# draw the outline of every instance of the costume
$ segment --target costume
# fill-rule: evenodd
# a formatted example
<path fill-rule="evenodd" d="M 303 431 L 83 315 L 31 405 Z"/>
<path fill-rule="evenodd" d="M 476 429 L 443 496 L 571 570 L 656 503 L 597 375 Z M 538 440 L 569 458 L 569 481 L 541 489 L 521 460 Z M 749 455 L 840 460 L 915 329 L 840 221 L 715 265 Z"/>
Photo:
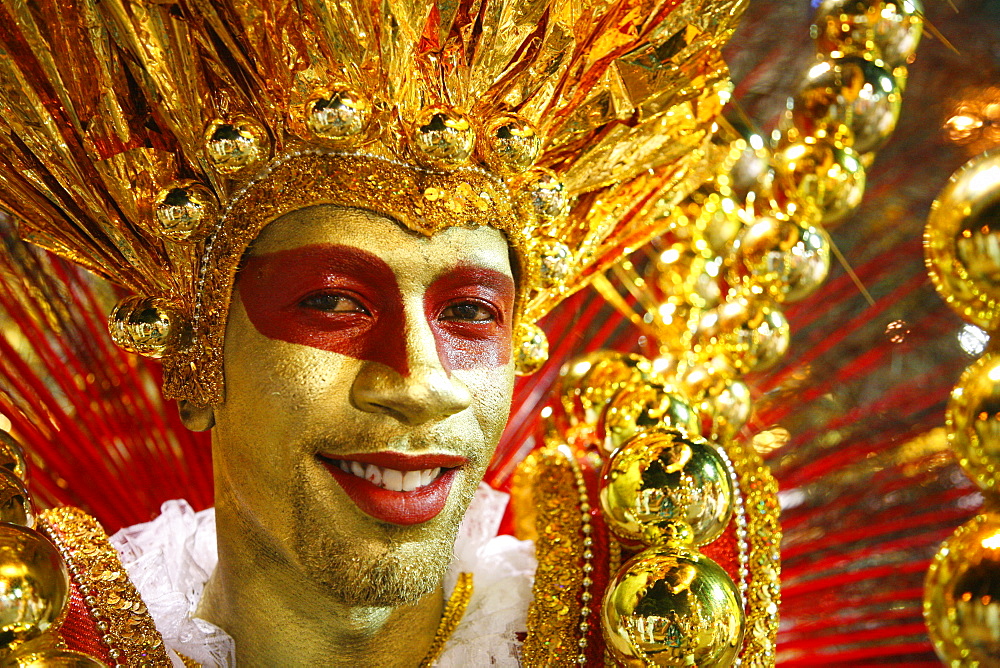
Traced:
<path fill-rule="evenodd" d="M 540 458 L 548 457 L 552 459 L 547 465 L 557 472 L 555 476 L 557 483 L 563 485 L 563 491 L 556 497 L 558 501 L 551 510 L 551 512 L 560 512 L 566 510 L 564 500 L 567 495 L 572 496 L 578 493 L 577 479 L 573 478 L 575 473 L 573 469 L 574 465 L 570 459 L 564 457 L 560 461 L 560 456 L 557 449 L 539 457 Z M 577 607 L 570 616 L 575 619 L 570 620 L 568 626 L 564 625 L 558 628 L 547 628 L 541 637 L 547 638 L 556 637 L 565 632 L 567 633 L 579 630 L 586 634 L 588 628 L 595 629 L 592 633 L 592 638 L 600 634 L 596 630 L 597 626 L 585 627 L 581 627 L 581 619 L 578 615 L 582 614 L 579 608 L 586 607 L 577 603 Z M 130 303 L 118 311 L 121 317 L 116 322 L 122 323 L 124 328 L 130 321 L 132 314 L 137 312 L 135 303 Z M 578 529 L 583 530 L 572 523 L 578 521 L 573 518 L 566 519 L 560 528 L 566 528 L 571 533 L 579 533 Z M 736 565 L 731 571 L 734 580 L 741 580 L 742 576 L 739 572 L 739 565 Z M 766 629 L 756 637 L 767 639 L 772 637 L 773 630 Z M 133 328 L 133 330 L 124 335 L 124 339 L 133 338 L 132 344 L 138 343 L 134 339 L 138 328 Z M 157 305 L 158 312 L 162 314 L 169 314 L 164 318 L 165 322 L 170 320 L 168 307 L 160 308 L 161 305 Z M 752 466 L 755 462 L 753 455 L 742 459 L 745 466 L 748 461 L 750 464 L 748 471 L 752 470 Z M 605 555 L 601 555 L 591 558 L 596 560 L 603 561 L 607 559 L 610 563 L 611 557 L 610 553 Z M 558 563 L 561 559 L 563 555 L 550 555 L 553 563 Z M 572 583 L 575 588 L 578 595 L 582 587 L 582 577 L 579 583 Z M 766 538 L 775 542 L 776 536 L 772 527 L 771 535 Z M 567 636 L 566 643 L 570 644 L 577 639 L 573 636 Z M 579 549 L 579 558 L 583 558 L 584 549 Z M 592 483 L 586 488 L 592 490 L 597 487 Z M 596 499 L 591 499 L 590 504 L 597 506 Z M 587 644 L 591 648 L 597 646 L 597 642 Z M 581 468 L 581 475 L 587 475 L 586 470 Z M 253 137 L 252 127 L 246 130 Z M 632 242 L 622 240 L 621 243 L 627 245 Z M 765 497 L 768 491 L 773 496 L 773 490 L 765 490 Z M 735 536 L 729 539 L 737 543 Z M 552 615 L 544 615 L 548 618 L 546 621 L 551 619 Z M 744 489 L 744 492 L 753 492 L 754 490 L 748 490 Z M 563 476 L 564 480 L 559 480 L 559 475 Z M 772 507 L 769 511 L 773 513 L 775 509 Z M 733 519 L 734 527 L 738 521 Z M 629 238 L 627 234 L 623 238 L 625 239 Z M 767 517 L 767 511 L 762 515 Z M 724 561 L 720 557 L 717 561 Z M 672 183 L 671 186 L 676 186 L 676 183 Z M 169 340 L 169 337 L 164 337 L 165 340 Z M 738 564 L 738 559 L 733 562 Z M 169 325 L 165 329 L 170 330 Z M 267 199 L 265 196 L 261 199 Z M 748 472 L 747 475 L 753 475 Z M 558 266 L 558 262 L 554 263 Z M 148 307 L 148 304 L 143 305 Z M 767 485 L 765 479 L 765 486 Z M 767 501 L 761 500 L 765 503 Z"/>

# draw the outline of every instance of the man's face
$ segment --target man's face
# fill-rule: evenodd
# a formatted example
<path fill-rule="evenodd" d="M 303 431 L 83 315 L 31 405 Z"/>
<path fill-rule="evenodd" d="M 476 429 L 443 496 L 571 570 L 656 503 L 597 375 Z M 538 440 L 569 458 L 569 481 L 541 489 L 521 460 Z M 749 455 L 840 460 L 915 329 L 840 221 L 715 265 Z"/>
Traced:
<path fill-rule="evenodd" d="M 236 521 L 240 531 L 281 568 L 291 567 L 322 583 L 346 603 L 390 605 L 416 600 L 438 586 L 450 560 L 457 528 L 493 453 L 507 419 L 513 384 L 511 324 L 515 288 L 505 239 L 495 228 L 449 228 L 428 239 L 414 234 L 393 221 L 367 211 L 321 206 L 293 212 L 268 226 L 255 243 L 236 283 L 225 337 L 225 402 L 215 409 L 214 455 L 218 509 Z"/>

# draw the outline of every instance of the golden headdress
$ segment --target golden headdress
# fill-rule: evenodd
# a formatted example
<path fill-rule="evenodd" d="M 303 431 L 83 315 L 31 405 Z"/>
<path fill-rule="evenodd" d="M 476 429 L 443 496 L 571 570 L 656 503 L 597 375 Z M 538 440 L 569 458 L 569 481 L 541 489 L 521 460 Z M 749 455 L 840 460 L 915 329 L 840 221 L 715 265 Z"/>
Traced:
<path fill-rule="evenodd" d="M 70 0 L 0 1 L 0 203 L 20 218 L 24 236 L 137 293 L 118 305 L 109 322 L 117 344 L 164 360 L 167 395 L 209 405 L 222 398 L 221 350 L 227 309 L 239 259 L 266 223 L 296 208 L 321 203 L 364 206 L 426 234 L 444 226 L 489 224 L 504 231 L 523 261 L 521 323 L 532 323 L 595 274 L 654 235 L 670 208 L 705 177 L 709 141 L 730 83 L 718 49 L 730 34 L 746 0 L 387 0 L 381 3 L 266 0 Z M 527 326 L 520 331 L 527 352 L 538 339 Z"/>

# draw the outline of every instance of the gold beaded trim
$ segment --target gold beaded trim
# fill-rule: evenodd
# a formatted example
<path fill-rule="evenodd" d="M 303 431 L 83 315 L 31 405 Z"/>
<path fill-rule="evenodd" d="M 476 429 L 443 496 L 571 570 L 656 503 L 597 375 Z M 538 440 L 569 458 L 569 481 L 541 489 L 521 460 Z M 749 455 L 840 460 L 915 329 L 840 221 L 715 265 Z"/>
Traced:
<path fill-rule="evenodd" d="M 52 540 L 65 560 L 72 579 L 77 583 L 85 604 L 94 619 L 102 643 L 109 647 L 108 654 L 117 666 L 144 667 L 171 666 L 162 639 L 138 592 L 129 580 L 117 554 L 103 530 L 95 519 L 77 508 L 57 508 L 44 511 L 38 516 L 38 528 Z"/>
<path fill-rule="evenodd" d="M 778 609 L 780 602 L 780 546 L 782 535 L 779 519 L 780 510 L 777 499 L 778 486 L 769 469 L 749 444 L 731 442 L 726 445 L 743 493 L 747 519 L 746 536 L 749 541 L 749 580 L 747 584 L 745 605 L 747 634 L 741 655 L 742 666 L 752 668 L 772 667 L 775 663 L 775 644 L 778 627 Z"/>
<path fill-rule="evenodd" d="M 426 656 L 420 664 L 420 668 L 429 668 L 434 665 L 442 653 L 447 642 L 453 634 L 463 617 L 474 590 L 472 573 L 464 572 L 459 574 L 455 588 L 446 604 L 442 618 L 432 643 Z"/>
<path fill-rule="evenodd" d="M 581 539 L 583 526 L 577 477 L 571 453 L 563 453 L 559 447 L 548 445 L 529 454 L 519 467 L 520 474 L 515 482 L 533 494 L 537 530 L 536 555 L 538 565 L 527 617 L 527 635 L 523 647 L 524 664 L 530 666 L 569 667 L 576 666 L 579 653 L 578 636 L 582 607 L 579 603 L 583 588 L 584 575 L 579 567 L 586 547 Z M 538 479 L 544 472 L 544 480 Z"/>

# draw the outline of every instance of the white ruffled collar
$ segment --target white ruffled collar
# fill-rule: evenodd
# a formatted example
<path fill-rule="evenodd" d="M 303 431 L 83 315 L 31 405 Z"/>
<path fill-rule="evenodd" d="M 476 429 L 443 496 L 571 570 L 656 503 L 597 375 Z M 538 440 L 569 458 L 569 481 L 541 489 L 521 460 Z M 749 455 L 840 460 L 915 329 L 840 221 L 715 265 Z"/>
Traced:
<path fill-rule="evenodd" d="M 193 616 L 206 584 L 218 561 L 213 508 L 195 513 L 185 500 L 167 501 L 154 521 L 122 529 L 111 538 L 131 579 L 141 595 L 177 667 L 184 668 L 176 652 L 205 665 L 223 668 L 235 665 L 233 639 L 220 628 Z M 532 543 L 497 534 L 509 497 L 482 484 L 477 491 L 455 542 L 455 560 L 445 579 L 446 594 L 453 590 L 460 572 L 474 573 L 474 592 L 466 612 L 437 665 L 444 668 L 477 665 L 517 666 L 520 644 L 517 634 L 525 632 L 527 611 L 536 564 Z"/>

